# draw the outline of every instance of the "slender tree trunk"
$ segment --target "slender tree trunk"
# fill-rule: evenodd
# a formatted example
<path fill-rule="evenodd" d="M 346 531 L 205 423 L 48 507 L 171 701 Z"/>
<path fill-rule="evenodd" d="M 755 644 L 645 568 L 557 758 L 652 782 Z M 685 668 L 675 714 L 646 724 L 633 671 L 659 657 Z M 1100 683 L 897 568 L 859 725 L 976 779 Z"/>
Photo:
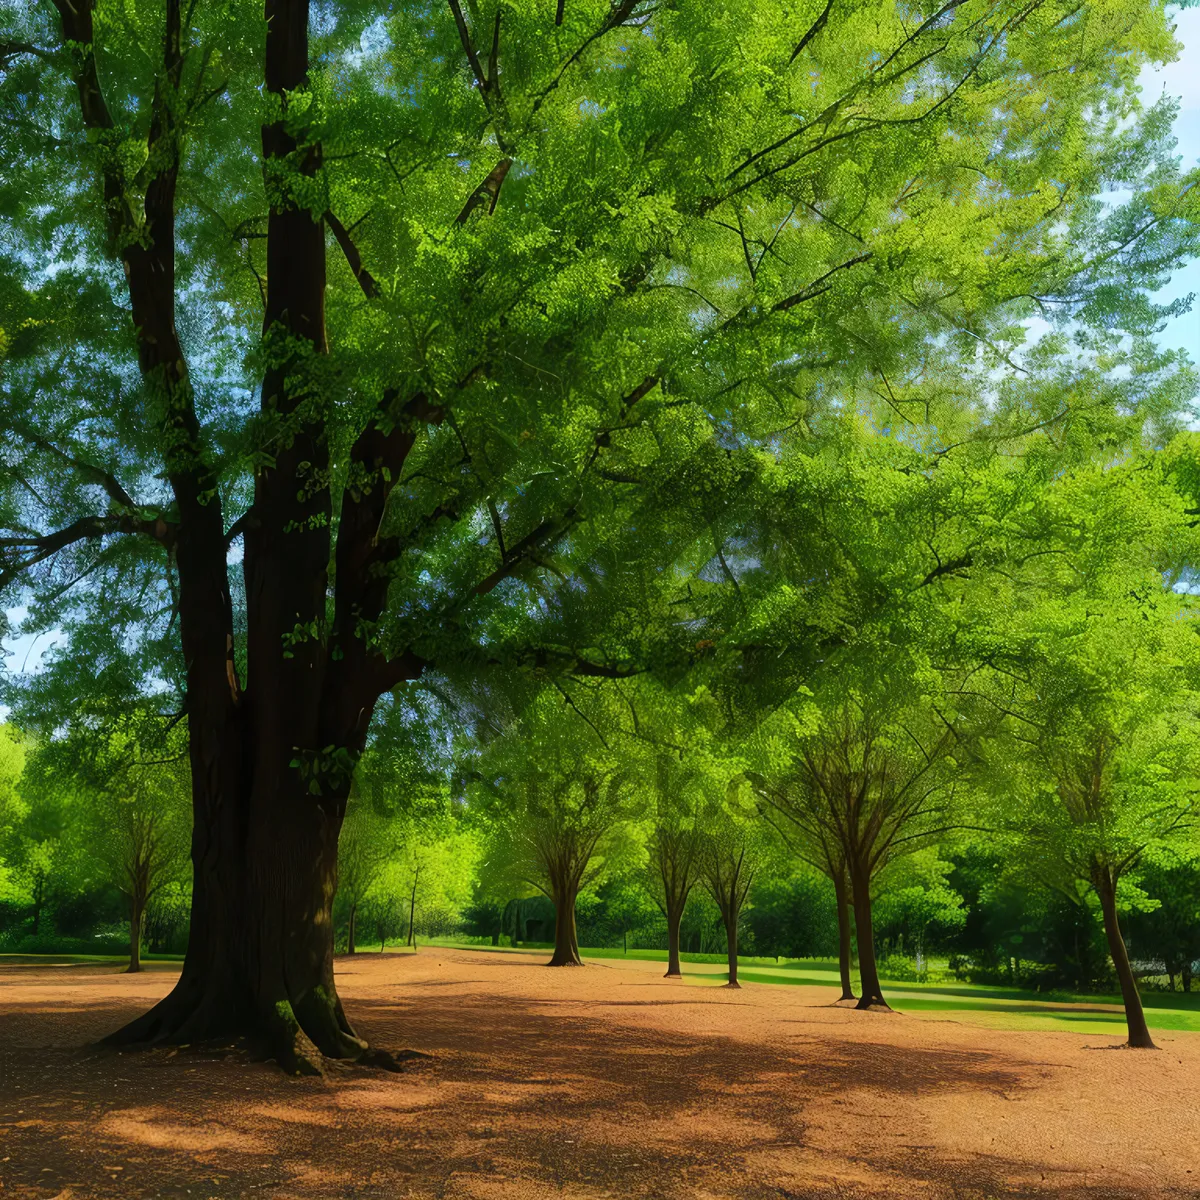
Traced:
<path fill-rule="evenodd" d="M 668 905 L 667 910 L 668 958 L 668 966 L 665 977 L 681 977 L 680 942 L 680 928 L 683 912 L 682 906 Z"/>
<path fill-rule="evenodd" d="M 1119 923 L 1116 902 L 1116 880 L 1108 867 L 1100 866 L 1093 871 L 1093 882 L 1100 900 L 1104 927 L 1110 953 L 1122 992 L 1128 1031 L 1128 1044 L 1130 1048 L 1155 1049 L 1146 1021 L 1143 1007 Z"/>
<path fill-rule="evenodd" d="M 843 870 L 835 874 L 833 879 L 837 909 L 839 960 L 839 969 L 841 988 L 840 1000 L 845 1001 L 854 1000 L 851 970 L 852 939 L 847 878 Z"/>
<path fill-rule="evenodd" d="M 547 966 L 581 966 L 582 962 L 578 950 L 575 925 L 575 910 L 576 892 L 568 883 L 554 889 L 555 921 L 555 942 L 553 954 Z"/>
<path fill-rule="evenodd" d="M 1192 972 L 1190 964 L 1186 963 L 1182 966 L 1181 975 L 1182 990 L 1186 993 L 1190 993 L 1192 980 Z"/>
<path fill-rule="evenodd" d="M 142 931 L 145 903 L 144 897 L 134 891 L 130 899 L 130 959 L 126 973 L 138 973 L 141 969 L 141 949 Z"/>
<path fill-rule="evenodd" d="M 415 896 L 418 889 L 415 880 L 413 886 L 410 896 L 410 913 L 408 931 L 407 946 L 415 948 L 414 932 L 415 916 Z"/>
<path fill-rule="evenodd" d="M 348 931 L 348 942 L 347 951 L 350 956 L 356 954 L 356 922 L 357 904 L 353 903 L 350 909 Z"/>
<path fill-rule="evenodd" d="M 628 952 L 627 939 L 627 931 L 623 931 L 623 952 L 626 956 Z"/>
<path fill-rule="evenodd" d="M 878 976 L 873 937 L 869 871 L 864 863 L 850 863 L 850 874 L 859 960 L 861 995 L 856 1008 L 889 1007 L 883 996 Z"/>
<path fill-rule="evenodd" d="M 738 966 L 737 951 L 738 947 L 737 928 L 737 914 L 723 912 L 722 916 L 726 931 L 727 940 L 728 980 L 727 986 L 731 988 L 741 988 L 738 979 Z"/>

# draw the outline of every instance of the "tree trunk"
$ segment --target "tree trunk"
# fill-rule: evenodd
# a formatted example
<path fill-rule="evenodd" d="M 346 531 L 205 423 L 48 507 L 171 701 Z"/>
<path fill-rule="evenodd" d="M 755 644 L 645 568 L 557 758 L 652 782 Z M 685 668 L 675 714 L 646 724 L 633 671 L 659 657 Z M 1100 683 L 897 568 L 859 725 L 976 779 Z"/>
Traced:
<path fill-rule="evenodd" d="M 1192 976 L 1192 972 L 1190 964 L 1186 963 L 1182 966 L 1181 975 L 1182 990 L 1186 993 L 1190 993 L 1191 989 Z"/>
<path fill-rule="evenodd" d="M 628 952 L 627 939 L 627 931 L 623 931 L 623 952 L 626 956 Z"/>
<path fill-rule="evenodd" d="M 578 950 L 575 925 L 575 908 L 576 892 L 565 884 L 562 888 L 556 888 L 554 894 L 555 916 L 555 943 L 552 958 L 546 965 L 555 967 L 566 966 L 581 966 L 582 962 Z"/>
<path fill-rule="evenodd" d="M 407 942 L 407 946 L 415 948 L 414 934 L 415 908 L 416 884 L 414 884 L 410 897 L 410 915 Z"/>
<path fill-rule="evenodd" d="M 664 977 L 681 977 L 680 942 L 680 928 L 683 912 L 682 908 L 669 908 L 667 913 L 668 939 L 668 968 Z"/>
<path fill-rule="evenodd" d="M 1093 882 L 1100 900 L 1104 927 L 1112 960 L 1120 984 L 1126 1016 L 1128 1036 L 1127 1044 L 1130 1048 L 1155 1049 L 1145 1018 L 1144 1011 L 1119 923 L 1116 902 L 1116 881 L 1110 868 L 1099 866 L 1093 870 Z"/>
<path fill-rule="evenodd" d="M 726 986 L 733 988 L 739 988 L 737 950 L 738 946 L 737 931 L 737 914 L 733 913 L 727 914 L 722 912 L 727 938 L 728 982 Z"/>
<path fill-rule="evenodd" d="M 119 174 L 101 165 L 112 252 L 124 266 L 141 372 L 178 515 L 154 534 L 172 548 L 178 577 L 178 611 L 193 797 L 192 906 L 187 952 L 179 979 L 168 997 L 108 1040 L 125 1046 L 243 1036 L 257 1041 L 288 1071 L 314 1072 L 321 1054 L 396 1068 L 394 1057 L 368 1051 L 346 1020 L 334 983 L 332 905 L 336 884 L 337 845 L 354 763 L 362 752 L 375 703 L 402 678 L 418 678 L 424 664 L 411 653 L 389 662 L 361 631 L 379 618 L 386 600 L 388 572 L 376 569 L 387 557 L 377 537 L 387 497 L 416 433 L 382 404 L 388 427 L 373 421 L 356 439 L 350 457 L 377 485 L 341 499 L 332 622 L 330 616 L 332 502 L 325 414 L 337 405 L 325 387 L 325 226 L 310 202 L 321 171 L 321 147 L 308 142 L 288 106 L 307 83 L 309 0 L 265 0 L 264 82 L 271 119 L 262 129 L 262 159 L 269 186 L 260 406 L 273 453 L 255 465 L 253 504 L 239 525 L 244 549 L 246 688 L 241 687 L 227 563 L 232 530 L 226 531 L 219 483 L 199 421 L 184 349 L 176 331 L 175 219 L 181 103 L 177 93 L 186 56 L 181 0 L 167 0 L 161 101 L 151 113 L 144 221 L 132 212 Z M 91 135 L 113 128 L 94 63 L 93 3 L 56 3 L 65 40 L 82 48 L 73 61 L 81 118 Z"/>
<path fill-rule="evenodd" d="M 260 821 L 241 833 L 234 804 L 209 805 L 202 786 L 208 775 L 204 761 L 194 775 L 198 818 L 194 824 L 192 917 L 183 969 L 174 990 L 155 1007 L 107 1040 L 113 1045 L 146 1045 L 243 1036 L 290 1073 L 318 1073 L 320 1057 L 349 1058 L 397 1070 L 396 1058 L 382 1051 L 369 1052 L 346 1020 L 333 978 L 332 902 L 336 889 L 337 837 L 343 805 L 332 798 L 314 797 L 301 787 L 294 771 L 281 770 L 280 815 L 274 822 Z M 205 739 L 192 737 L 193 758 L 204 755 Z"/>
<path fill-rule="evenodd" d="M 851 883 L 859 961 L 861 995 L 857 1005 L 858 1010 L 876 1007 L 889 1008 L 883 996 L 878 976 L 873 937 L 869 871 L 865 863 L 852 863 L 850 867 Z"/>
<path fill-rule="evenodd" d="M 352 904 L 350 909 L 348 931 L 348 938 L 347 953 L 353 956 L 356 952 L 356 922 L 357 904 Z"/>
<path fill-rule="evenodd" d="M 130 905 L 130 959 L 126 973 L 138 973 L 141 969 L 141 949 L 142 931 L 145 902 L 144 898 L 135 893 L 131 896 Z"/>
<path fill-rule="evenodd" d="M 841 988 L 840 1001 L 854 1000 L 851 971 L 852 938 L 850 919 L 850 907 L 847 880 L 844 871 L 835 874 L 833 879 L 837 909 L 839 956 L 839 969 Z"/>

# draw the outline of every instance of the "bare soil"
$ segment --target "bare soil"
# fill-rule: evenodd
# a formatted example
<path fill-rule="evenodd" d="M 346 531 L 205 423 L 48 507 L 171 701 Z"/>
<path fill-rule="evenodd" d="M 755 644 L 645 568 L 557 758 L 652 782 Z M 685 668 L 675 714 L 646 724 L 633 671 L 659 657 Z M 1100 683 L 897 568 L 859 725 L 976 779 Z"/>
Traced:
<path fill-rule="evenodd" d="M 1117 1039 L 1067 1033 L 992 1031 L 935 1017 L 847 1011 L 820 987 L 702 988 L 660 978 L 663 964 L 612 962 L 552 971 L 543 957 L 430 948 L 414 956 L 365 954 L 339 960 L 340 989 L 352 1021 L 379 1047 L 423 1049 L 434 1057 L 396 1076 L 356 1067 L 335 1069 L 324 1079 L 292 1079 L 238 1052 L 200 1048 L 118 1055 L 84 1048 L 167 992 L 174 975 L 164 968 L 129 977 L 110 967 L 0 965 L 0 1198 L 220 1197 L 520 1200 L 647 1197 L 743 1200 L 908 1197 L 990 1200 L 1013 1196 L 1095 1200 L 1200 1196 L 1200 1034 L 1159 1034 L 1160 1052 L 1096 1052 Z"/>

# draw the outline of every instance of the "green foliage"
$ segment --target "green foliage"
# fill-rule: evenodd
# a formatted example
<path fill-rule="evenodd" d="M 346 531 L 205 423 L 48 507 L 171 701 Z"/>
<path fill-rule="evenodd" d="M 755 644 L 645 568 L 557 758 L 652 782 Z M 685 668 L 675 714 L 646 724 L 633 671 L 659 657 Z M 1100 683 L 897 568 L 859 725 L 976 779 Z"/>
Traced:
<path fill-rule="evenodd" d="M 160 0 L 97 4 L 92 45 L 65 37 L 52 5 L 0 4 L 0 373 L 0 600 L 24 606 L 24 632 L 59 631 L 39 673 L 0 677 L 23 737 L 0 728 L 0 902 L 31 916 L 128 877 L 131 846 L 157 842 L 154 894 L 182 904 L 183 778 L 180 716 L 217 695 L 242 717 L 263 692 L 250 664 L 278 660 L 321 681 L 348 679 L 277 758 L 342 829 L 338 897 L 385 938 L 413 926 L 492 929 L 510 901 L 577 892 L 605 934 L 646 922 L 667 861 L 700 872 L 761 946 L 813 946 L 828 934 L 829 892 L 804 863 L 840 879 L 850 839 L 875 883 L 885 938 L 955 942 L 991 969 L 1033 943 L 1087 974 L 1086 950 L 1063 950 L 1061 911 L 1022 880 L 1058 887 L 1080 932 L 1098 864 L 1124 880 L 1123 905 L 1165 914 L 1198 852 L 1194 826 L 1199 671 L 1194 620 L 1200 437 L 1187 431 L 1197 374 L 1186 358 L 1153 345 L 1160 321 L 1185 307 L 1151 298 L 1200 241 L 1200 189 L 1174 158 L 1171 102 L 1140 103 L 1138 70 L 1178 53 L 1161 0 L 1000 0 L 980 12 L 962 5 L 681 0 L 569 0 L 559 25 L 547 0 L 379 7 L 349 0 L 315 6 L 307 76 L 286 92 L 262 88 L 263 11 L 246 0 L 192 7 L 177 71 L 164 64 Z M 265 316 L 271 210 L 307 213 L 329 234 L 318 274 L 324 326 L 310 339 Z M 157 249 L 175 264 L 174 290 L 151 307 L 177 316 L 180 361 L 158 362 L 129 306 L 144 256 Z M 190 691 L 190 622 L 218 613 L 217 684 Z M 306 555 L 307 570 L 263 622 L 254 546 L 280 575 Z M 206 520 L 216 529 L 202 595 L 185 568 Z M 712 903 L 697 895 L 685 920 L 699 941 L 716 927 Z M 793 851 L 786 866 L 744 783 L 749 780 Z M 263 130 L 276 122 L 296 151 L 263 158 Z M 988 854 L 956 844 L 965 827 L 1003 836 Z M 164 223 L 152 201 L 178 177 Z M 278 506 L 260 499 L 287 463 Z"/>

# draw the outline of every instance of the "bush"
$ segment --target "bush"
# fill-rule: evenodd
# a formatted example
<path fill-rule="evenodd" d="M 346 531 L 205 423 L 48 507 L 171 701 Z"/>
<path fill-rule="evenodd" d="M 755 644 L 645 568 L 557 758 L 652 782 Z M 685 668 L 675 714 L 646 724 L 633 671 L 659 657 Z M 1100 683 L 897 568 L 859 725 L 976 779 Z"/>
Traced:
<path fill-rule="evenodd" d="M 0 953 L 28 955 L 102 955 L 125 956 L 129 950 L 129 938 L 127 933 L 104 932 L 91 937 L 72 937 L 51 933 L 15 935 L 0 935 Z"/>
<path fill-rule="evenodd" d="M 923 982 L 928 979 L 929 973 L 927 968 L 918 969 L 914 960 L 902 955 L 892 954 L 879 960 L 877 964 L 879 976 L 883 979 L 902 982 Z"/>

